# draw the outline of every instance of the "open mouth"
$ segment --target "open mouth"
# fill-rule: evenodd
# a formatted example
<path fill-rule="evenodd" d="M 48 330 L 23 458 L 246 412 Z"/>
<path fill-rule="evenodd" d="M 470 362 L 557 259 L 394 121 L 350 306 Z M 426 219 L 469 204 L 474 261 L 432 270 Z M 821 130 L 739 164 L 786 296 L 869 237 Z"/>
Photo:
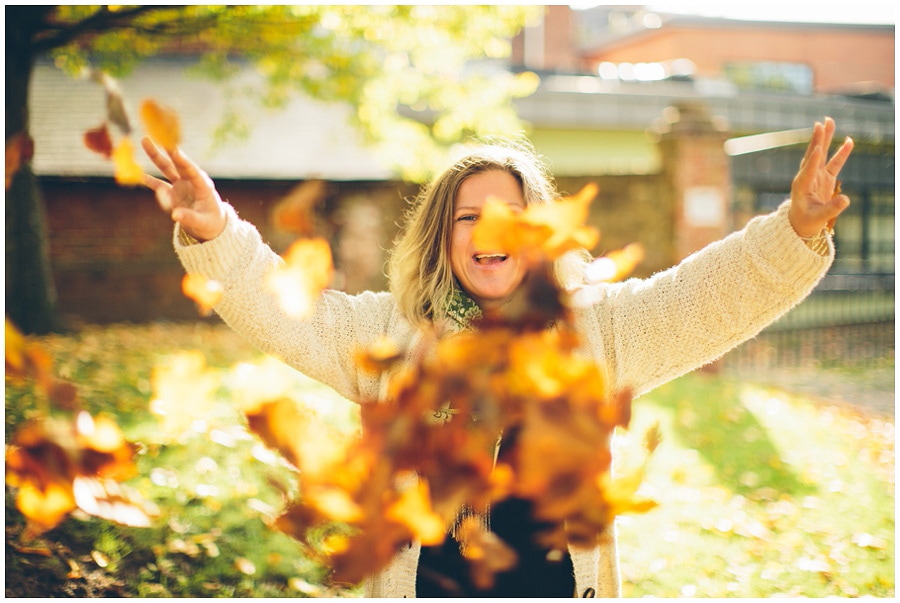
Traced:
<path fill-rule="evenodd" d="M 485 265 L 496 264 L 504 262 L 508 258 L 508 254 L 496 253 L 491 253 L 489 254 L 476 254 L 474 257 L 475 262 L 480 265 Z"/>

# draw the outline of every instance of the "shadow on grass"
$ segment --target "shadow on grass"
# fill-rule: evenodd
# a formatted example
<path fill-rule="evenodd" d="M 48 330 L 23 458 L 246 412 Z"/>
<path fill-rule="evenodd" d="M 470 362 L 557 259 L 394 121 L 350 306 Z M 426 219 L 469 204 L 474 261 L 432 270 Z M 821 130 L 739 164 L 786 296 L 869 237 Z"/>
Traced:
<path fill-rule="evenodd" d="M 713 469 L 719 482 L 736 493 L 748 494 L 763 488 L 769 488 L 795 497 L 815 493 L 816 487 L 802 480 L 783 460 L 766 427 L 740 401 L 738 384 L 701 374 L 693 374 L 664 385 L 648 395 L 656 404 L 672 413 L 673 418 L 672 427 L 674 434 L 684 446 L 697 450 Z"/>

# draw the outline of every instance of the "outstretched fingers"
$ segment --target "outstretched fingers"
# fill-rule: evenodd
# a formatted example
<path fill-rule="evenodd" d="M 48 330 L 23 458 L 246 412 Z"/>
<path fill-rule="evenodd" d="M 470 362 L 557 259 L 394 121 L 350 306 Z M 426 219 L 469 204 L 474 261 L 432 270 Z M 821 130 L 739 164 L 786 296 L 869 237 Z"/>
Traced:
<path fill-rule="evenodd" d="M 821 123 L 817 122 L 814 125 L 812 134 L 804 155 L 800 163 L 800 169 L 802 170 L 809 166 L 813 154 L 821 145 L 821 139 L 824 133 L 824 129 Z"/>
<path fill-rule="evenodd" d="M 171 190 L 173 186 L 167 182 L 144 173 L 143 176 L 143 184 L 155 193 L 155 197 L 160 207 L 166 212 L 172 212 Z"/>
<path fill-rule="evenodd" d="M 183 153 L 180 149 L 176 148 L 171 154 L 172 159 L 180 177 L 188 181 L 194 187 L 196 196 L 199 198 L 205 197 L 213 192 L 214 188 L 212 181 L 206 173 L 202 170 Z"/>
<path fill-rule="evenodd" d="M 851 138 L 847 137 L 839 149 L 835 153 L 826 165 L 826 169 L 830 175 L 837 177 L 852 152 L 854 144 Z"/>
<path fill-rule="evenodd" d="M 169 156 L 161 150 L 149 136 L 144 136 L 141 141 L 142 148 L 147 156 L 161 172 L 165 178 L 172 182 L 176 181 L 179 177 L 179 172 L 175 165 Z"/>

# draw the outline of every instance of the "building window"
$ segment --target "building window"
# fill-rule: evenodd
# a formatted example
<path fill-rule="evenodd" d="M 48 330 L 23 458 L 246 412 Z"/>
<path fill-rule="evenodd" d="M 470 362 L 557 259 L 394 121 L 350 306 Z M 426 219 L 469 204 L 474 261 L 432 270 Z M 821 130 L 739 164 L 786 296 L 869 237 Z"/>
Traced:
<path fill-rule="evenodd" d="M 811 67 L 801 63 L 779 62 L 748 62 L 730 62 L 725 64 L 723 68 L 724 77 L 741 89 L 748 90 L 785 92 L 807 95 L 813 94 L 813 73 Z"/>

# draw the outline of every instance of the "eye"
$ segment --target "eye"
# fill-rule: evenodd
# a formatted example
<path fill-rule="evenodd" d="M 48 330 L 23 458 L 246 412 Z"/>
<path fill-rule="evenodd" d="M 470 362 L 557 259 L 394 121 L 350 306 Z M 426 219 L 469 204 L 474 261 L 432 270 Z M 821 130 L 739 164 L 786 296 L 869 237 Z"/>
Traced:
<path fill-rule="evenodd" d="M 464 214 L 456 218 L 457 222 L 468 221 L 473 221 L 471 222 L 477 221 L 479 215 L 475 214 Z"/>

